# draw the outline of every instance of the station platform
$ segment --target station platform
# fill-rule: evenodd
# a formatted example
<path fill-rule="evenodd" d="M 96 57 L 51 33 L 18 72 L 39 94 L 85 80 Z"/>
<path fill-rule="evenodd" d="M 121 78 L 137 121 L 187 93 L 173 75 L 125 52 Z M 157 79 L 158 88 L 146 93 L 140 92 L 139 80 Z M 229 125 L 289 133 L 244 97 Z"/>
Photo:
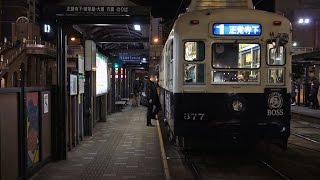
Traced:
<path fill-rule="evenodd" d="M 39 172 L 28 179 L 33 180 L 76 180 L 80 179 L 105 180 L 131 179 L 146 180 L 161 180 L 170 179 L 166 155 L 164 150 L 159 122 L 155 120 L 152 120 L 153 127 L 146 126 L 146 113 L 147 109 L 144 107 L 132 107 L 131 103 L 120 112 L 109 115 L 106 122 L 100 122 L 95 125 L 94 129 L 93 136 L 87 137 L 77 146 L 67 154 L 67 160 L 55 162 L 51 162 L 43 167 Z M 291 106 L 293 118 L 313 119 L 313 121 L 320 121 L 320 110 L 311 109 L 310 107 L 298 106 Z"/>
<path fill-rule="evenodd" d="M 299 105 L 301 106 L 295 105 L 297 106 L 291 106 L 291 110 L 293 117 L 304 118 L 304 120 L 310 120 L 316 123 L 320 123 L 320 109 L 313 109 L 309 107 L 303 106 L 305 105 Z"/>
<path fill-rule="evenodd" d="M 34 180 L 69 180 L 90 179 L 94 180 L 99 179 L 115 179 L 162 180 L 166 179 L 166 158 L 161 157 L 164 153 L 162 139 L 158 139 L 161 135 L 159 124 L 157 120 L 152 120 L 153 127 L 146 126 L 146 113 L 147 109 L 144 107 L 136 107 L 128 106 L 120 112 L 109 115 L 106 122 L 100 122 L 95 125 L 93 136 L 87 137 L 75 148 L 67 154 L 67 160 L 52 162 L 46 165 L 37 173 L 29 179 Z"/>

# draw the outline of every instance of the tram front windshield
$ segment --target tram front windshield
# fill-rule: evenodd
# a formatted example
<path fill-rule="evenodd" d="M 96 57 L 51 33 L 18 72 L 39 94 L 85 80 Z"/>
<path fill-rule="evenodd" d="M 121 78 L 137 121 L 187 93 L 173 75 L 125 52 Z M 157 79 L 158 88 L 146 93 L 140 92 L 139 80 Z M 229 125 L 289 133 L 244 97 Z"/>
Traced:
<path fill-rule="evenodd" d="M 228 43 L 216 43 L 212 45 L 212 50 L 213 56 L 212 65 L 215 70 L 213 72 L 213 83 L 218 83 L 241 82 L 251 82 L 256 83 L 254 82 L 259 82 L 259 74 L 257 70 L 260 68 L 261 59 L 260 50 L 260 44 Z"/>

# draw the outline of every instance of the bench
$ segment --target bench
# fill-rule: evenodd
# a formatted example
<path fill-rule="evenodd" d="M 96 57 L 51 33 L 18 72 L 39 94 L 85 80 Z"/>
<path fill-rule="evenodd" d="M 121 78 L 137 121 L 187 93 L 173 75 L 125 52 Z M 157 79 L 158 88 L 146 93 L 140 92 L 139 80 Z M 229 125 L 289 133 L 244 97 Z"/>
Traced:
<path fill-rule="evenodd" d="M 122 101 L 116 101 L 115 103 L 115 107 L 116 111 L 120 111 L 122 108 L 123 110 L 123 108 L 126 104 L 128 102 L 124 101 L 120 100 Z"/>
<path fill-rule="evenodd" d="M 121 101 L 126 101 L 126 104 L 124 105 L 128 105 L 127 104 L 130 99 L 128 98 L 121 98 Z"/>
<path fill-rule="evenodd" d="M 121 98 L 121 101 L 129 101 L 129 98 Z"/>

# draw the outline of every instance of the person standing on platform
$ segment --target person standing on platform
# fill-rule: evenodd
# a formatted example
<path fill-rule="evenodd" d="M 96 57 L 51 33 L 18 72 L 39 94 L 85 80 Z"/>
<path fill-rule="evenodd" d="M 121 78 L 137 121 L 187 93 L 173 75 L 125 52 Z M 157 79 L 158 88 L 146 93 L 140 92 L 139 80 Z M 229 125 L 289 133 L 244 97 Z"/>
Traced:
<path fill-rule="evenodd" d="M 134 99 L 132 105 L 136 107 L 139 105 L 139 102 L 138 102 L 140 94 L 141 94 L 141 91 L 143 87 L 143 84 L 139 77 L 136 77 L 135 82 L 134 80 L 133 85 Z"/>
<path fill-rule="evenodd" d="M 145 91 L 147 99 L 148 99 L 149 103 L 147 114 L 147 126 L 153 126 L 151 123 L 151 119 L 155 119 L 157 114 L 159 111 L 161 107 L 160 101 L 156 85 L 156 76 L 154 75 L 150 75 L 150 76 L 146 83 L 146 87 Z M 155 110 L 154 108 L 155 105 Z"/>
<path fill-rule="evenodd" d="M 312 109 L 317 109 L 319 108 L 319 104 L 317 96 L 318 92 L 319 84 L 319 80 L 318 82 L 317 78 L 313 77 L 312 80 L 311 88 L 310 93 L 312 105 Z"/>
<path fill-rule="evenodd" d="M 298 87 L 297 89 L 297 84 L 295 79 L 292 79 L 291 86 L 292 86 L 291 93 L 291 105 L 294 106 L 296 105 L 296 101 L 297 91 Z"/>

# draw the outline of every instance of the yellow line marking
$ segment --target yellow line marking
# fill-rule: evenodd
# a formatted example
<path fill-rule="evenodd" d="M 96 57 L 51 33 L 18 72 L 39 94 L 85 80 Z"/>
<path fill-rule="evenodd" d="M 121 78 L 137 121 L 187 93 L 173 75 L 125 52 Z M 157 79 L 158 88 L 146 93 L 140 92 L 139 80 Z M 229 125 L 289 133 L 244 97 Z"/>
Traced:
<path fill-rule="evenodd" d="M 162 134 L 160 129 L 159 120 L 157 122 L 157 126 L 159 137 L 160 144 L 161 150 L 162 159 L 164 172 L 166 179 L 166 180 L 170 180 L 171 179 L 170 176 L 169 169 L 167 161 L 167 159 L 164 146 L 162 138 Z"/>

